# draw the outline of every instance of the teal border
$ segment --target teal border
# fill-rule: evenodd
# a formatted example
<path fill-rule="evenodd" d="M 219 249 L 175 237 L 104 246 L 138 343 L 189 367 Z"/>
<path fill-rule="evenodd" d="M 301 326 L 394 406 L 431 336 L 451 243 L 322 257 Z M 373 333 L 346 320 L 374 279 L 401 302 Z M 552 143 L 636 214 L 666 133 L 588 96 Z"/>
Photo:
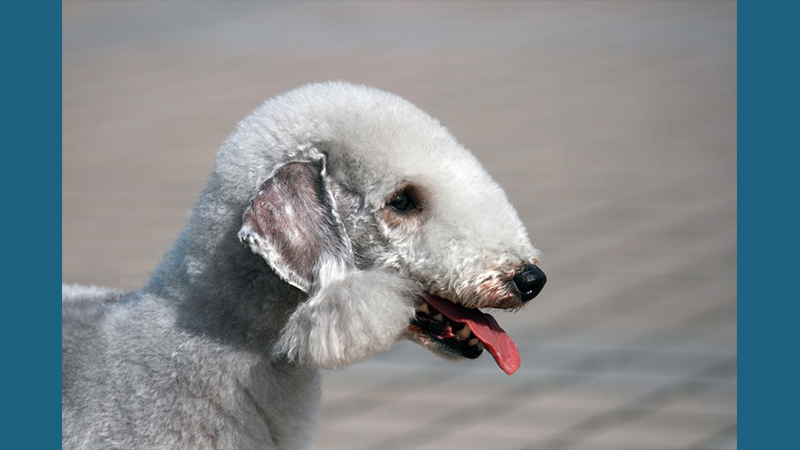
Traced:
<path fill-rule="evenodd" d="M 789 434 L 797 422 L 797 353 L 793 344 L 797 342 L 798 294 L 789 288 L 800 270 L 796 259 L 800 226 L 796 218 L 798 174 L 796 129 L 800 120 L 798 110 L 798 18 L 796 2 L 766 2 L 742 1 L 739 5 L 738 67 L 739 233 L 739 255 L 742 277 L 738 280 L 740 324 L 739 345 L 741 386 L 739 400 L 740 421 L 739 440 L 741 448 L 789 448 L 796 444 Z M 4 309 L 5 363 L 3 373 L 6 387 L 4 448 L 57 448 L 57 437 L 50 430 L 55 373 L 55 360 L 49 357 L 58 328 L 47 306 L 54 300 L 56 285 L 48 281 L 57 272 L 53 251 L 60 236 L 54 231 L 50 203 L 55 203 L 61 179 L 60 164 L 61 111 L 60 74 L 61 11 L 52 3 L 9 2 L 3 9 L 4 92 L 9 98 L 5 105 L 3 159 L 5 176 L 0 183 L 4 193 L 3 224 L 5 240 Z"/>
<path fill-rule="evenodd" d="M 58 432 L 52 428 L 58 426 L 55 388 L 56 378 L 60 378 L 55 352 L 60 326 L 55 320 L 55 305 L 60 275 L 60 258 L 53 254 L 62 242 L 55 218 L 60 211 L 61 159 L 61 11 L 59 2 L 8 2 L 2 8 L 0 34 L 2 49 L 2 118 L 0 153 L 2 212 L 2 285 L 0 297 L 2 301 L 3 376 L 3 448 L 56 448 L 60 446 Z"/>
<path fill-rule="evenodd" d="M 738 261 L 738 326 L 739 381 L 738 414 L 741 427 L 738 432 L 739 449 L 797 448 L 798 437 L 792 433 L 797 425 L 798 383 L 800 379 L 797 344 L 800 295 L 792 287 L 798 284 L 800 265 L 797 261 L 800 226 L 798 219 L 798 150 L 797 135 L 800 121 L 798 87 L 800 76 L 798 52 L 798 2 L 767 2 L 745 1 L 738 4 L 738 59 Z"/>

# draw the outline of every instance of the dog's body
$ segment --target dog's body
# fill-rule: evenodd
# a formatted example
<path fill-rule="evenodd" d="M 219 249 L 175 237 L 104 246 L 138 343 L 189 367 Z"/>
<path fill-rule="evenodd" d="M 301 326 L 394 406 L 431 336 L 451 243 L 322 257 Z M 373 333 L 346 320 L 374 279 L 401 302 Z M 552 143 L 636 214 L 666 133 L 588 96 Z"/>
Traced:
<path fill-rule="evenodd" d="M 221 149 L 207 185 L 175 243 L 142 289 L 132 293 L 65 285 L 62 298 L 62 430 L 63 448 L 303 448 L 311 444 L 320 396 L 320 368 L 339 368 L 381 352 L 402 337 L 414 341 L 447 358 L 478 357 L 484 344 L 507 373 L 515 371 L 519 362 L 515 347 L 490 316 L 478 312 L 477 307 L 517 308 L 537 294 L 546 280 L 535 264 L 538 254 L 502 190 L 439 123 L 399 97 L 370 88 L 342 83 L 308 85 L 267 102 L 242 122 Z"/>

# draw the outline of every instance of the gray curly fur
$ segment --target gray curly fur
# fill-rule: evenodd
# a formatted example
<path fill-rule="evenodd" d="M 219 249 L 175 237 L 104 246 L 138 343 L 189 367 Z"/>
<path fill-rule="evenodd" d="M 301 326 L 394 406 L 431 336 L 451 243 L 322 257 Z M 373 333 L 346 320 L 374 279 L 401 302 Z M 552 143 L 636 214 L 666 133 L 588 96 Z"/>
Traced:
<path fill-rule="evenodd" d="M 405 337 L 417 295 L 424 290 L 469 306 L 519 307 L 497 283 L 500 275 L 538 256 L 512 206 L 474 156 L 462 147 L 439 123 L 403 99 L 369 87 L 333 82 L 307 85 L 266 102 L 242 122 L 222 146 L 206 186 L 174 244 L 141 290 L 130 293 L 91 287 L 64 286 L 62 290 L 62 446 L 66 448 L 304 448 L 311 444 L 320 400 L 320 368 L 339 368 L 372 356 Z M 419 189 L 420 207 L 413 215 L 394 215 L 386 206 L 388 196 L 409 183 Z"/>

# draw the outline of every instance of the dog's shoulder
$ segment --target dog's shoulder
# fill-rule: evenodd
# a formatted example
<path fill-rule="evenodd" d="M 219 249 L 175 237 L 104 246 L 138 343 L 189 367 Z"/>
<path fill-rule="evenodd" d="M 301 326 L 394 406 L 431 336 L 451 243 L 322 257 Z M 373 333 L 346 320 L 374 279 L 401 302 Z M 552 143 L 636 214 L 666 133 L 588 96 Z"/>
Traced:
<path fill-rule="evenodd" d="M 66 303 L 71 304 L 92 301 L 104 301 L 108 300 L 117 301 L 126 293 L 121 290 L 95 286 L 86 286 L 75 284 L 62 284 L 62 304 Z"/>
<path fill-rule="evenodd" d="M 89 343 L 94 341 L 105 318 L 114 307 L 120 304 L 126 294 L 124 291 L 93 286 L 69 285 L 62 285 L 62 364 L 74 358 L 76 352 L 82 352 L 93 345 Z"/>
<path fill-rule="evenodd" d="M 66 324 L 72 322 L 80 322 L 84 319 L 96 319 L 106 311 L 113 305 L 118 304 L 126 294 L 124 291 L 94 286 L 70 285 L 62 284 L 62 327 Z"/>

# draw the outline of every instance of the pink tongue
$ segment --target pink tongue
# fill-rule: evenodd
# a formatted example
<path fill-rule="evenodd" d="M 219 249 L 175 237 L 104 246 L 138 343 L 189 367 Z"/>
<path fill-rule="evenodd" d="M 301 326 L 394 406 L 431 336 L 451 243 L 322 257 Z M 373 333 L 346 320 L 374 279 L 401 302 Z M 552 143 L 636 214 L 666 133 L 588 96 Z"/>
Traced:
<path fill-rule="evenodd" d="M 440 312 L 453 321 L 466 324 L 472 332 L 484 345 L 492 355 L 500 368 L 509 375 L 517 371 L 520 365 L 520 356 L 517 346 L 491 315 L 483 313 L 477 309 L 466 308 L 444 299 L 426 295 L 425 300 Z"/>

